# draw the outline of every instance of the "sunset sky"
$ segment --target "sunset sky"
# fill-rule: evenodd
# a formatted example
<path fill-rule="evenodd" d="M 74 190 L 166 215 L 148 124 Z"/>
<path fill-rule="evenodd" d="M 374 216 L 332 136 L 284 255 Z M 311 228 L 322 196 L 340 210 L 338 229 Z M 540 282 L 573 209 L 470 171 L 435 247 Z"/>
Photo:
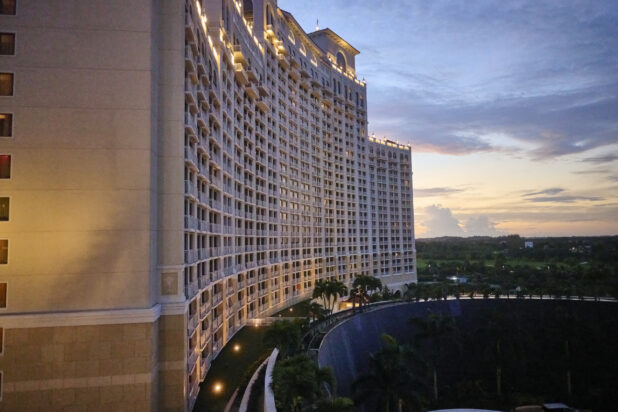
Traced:
<path fill-rule="evenodd" d="M 314 31 L 318 18 L 320 28 L 331 28 L 362 52 L 356 59 L 357 74 L 368 81 L 369 132 L 413 145 L 413 157 L 416 236 L 420 238 L 447 235 L 491 235 L 517 233 L 523 236 L 618 234 L 618 1 L 575 1 L 563 0 L 549 1 L 331 0 L 279 0 L 280 8 L 291 11 L 306 31 Z"/>

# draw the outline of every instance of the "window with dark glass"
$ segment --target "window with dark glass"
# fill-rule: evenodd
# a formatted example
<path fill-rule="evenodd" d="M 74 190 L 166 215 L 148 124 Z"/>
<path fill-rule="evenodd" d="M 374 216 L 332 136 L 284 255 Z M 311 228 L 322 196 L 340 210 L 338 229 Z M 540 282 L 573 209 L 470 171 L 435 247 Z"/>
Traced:
<path fill-rule="evenodd" d="M 16 0 L 0 0 L 0 15 L 15 15 L 16 13 Z"/>
<path fill-rule="evenodd" d="M 11 155 L 0 155 L 0 179 L 10 179 L 11 169 Z"/>
<path fill-rule="evenodd" d="M 13 85 L 14 77 L 13 73 L 0 73 L 0 96 L 12 96 L 13 94 Z"/>
<path fill-rule="evenodd" d="M 8 113 L 0 113 L 0 137 L 8 137 L 12 136 L 12 114 Z"/>
<path fill-rule="evenodd" d="M 0 221 L 8 221 L 9 219 L 9 207 L 10 199 L 7 197 L 0 197 Z"/>
<path fill-rule="evenodd" d="M 8 262 L 8 239 L 0 239 L 0 264 L 7 264 Z"/>
<path fill-rule="evenodd" d="M 7 288 L 7 283 L 5 282 L 1 283 L 0 284 L 0 308 L 6 308 Z"/>
<path fill-rule="evenodd" d="M 15 33 L 0 33 L 0 55 L 15 55 Z"/>

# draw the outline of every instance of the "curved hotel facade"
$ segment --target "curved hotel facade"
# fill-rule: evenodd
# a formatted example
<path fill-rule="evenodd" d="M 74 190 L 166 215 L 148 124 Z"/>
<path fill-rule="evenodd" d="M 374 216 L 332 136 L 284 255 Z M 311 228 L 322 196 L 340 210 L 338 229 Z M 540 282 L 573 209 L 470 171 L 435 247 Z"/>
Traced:
<path fill-rule="evenodd" d="M 318 279 L 337 279 L 350 285 L 356 275 L 373 275 L 394 290 L 416 279 L 410 147 L 368 136 L 366 86 L 355 74 L 356 49 L 328 28 L 306 34 L 291 14 L 278 8 L 275 0 L 132 0 L 61 2 L 49 0 L 0 0 L 0 349 L 0 410 L 58 410 L 72 406 L 113 410 L 190 410 L 210 365 L 226 342 L 242 327 L 309 296 Z"/>

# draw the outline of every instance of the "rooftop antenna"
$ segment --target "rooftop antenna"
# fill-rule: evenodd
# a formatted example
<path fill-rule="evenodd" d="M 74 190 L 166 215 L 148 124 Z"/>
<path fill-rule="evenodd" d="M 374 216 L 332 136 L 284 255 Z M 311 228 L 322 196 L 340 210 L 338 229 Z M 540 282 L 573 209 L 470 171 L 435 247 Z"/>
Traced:
<path fill-rule="evenodd" d="M 316 31 L 319 31 L 319 19 L 316 19 Z"/>

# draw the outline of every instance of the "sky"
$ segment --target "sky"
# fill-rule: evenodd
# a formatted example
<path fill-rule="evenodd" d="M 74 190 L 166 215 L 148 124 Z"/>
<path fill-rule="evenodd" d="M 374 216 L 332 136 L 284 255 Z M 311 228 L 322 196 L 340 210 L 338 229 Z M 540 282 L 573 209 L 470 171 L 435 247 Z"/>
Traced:
<path fill-rule="evenodd" d="M 278 7 L 291 12 L 306 31 L 314 31 L 318 19 L 320 28 L 330 28 L 362 52 L 356 59 L 356 75 L 367 80 L 369 133 L 412 145 L 416 237 L 495 235 L 548 236 L 618 235 L 618 0 L 473 0 L 279 0 Z"/>

